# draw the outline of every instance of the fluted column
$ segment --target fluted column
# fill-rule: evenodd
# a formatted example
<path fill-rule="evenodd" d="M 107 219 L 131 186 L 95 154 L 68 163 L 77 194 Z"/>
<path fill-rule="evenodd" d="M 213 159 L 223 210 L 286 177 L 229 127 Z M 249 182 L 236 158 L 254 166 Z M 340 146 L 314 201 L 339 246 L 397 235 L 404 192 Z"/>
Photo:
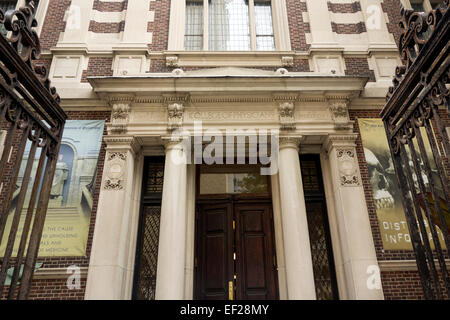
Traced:
<path fill-rule="evenodd" d="M 176 142 L 172 141 L 166 144 L 166 152 L 162 201 L 158 256 L 157 274 L 156 283 L 156 300 L 180 300 L 184 298 L 186 245 L 186 209 L 187 163 L 183 161 L 185 154 L 183 147 Z"/>
<path fill-rule="evenodd" d="M 383 299 L 383 293 L 370 222 L 355 148 L 357 135 L 352 134 L 330 135 L 325 144 L 328 155 L 328 159 L 332 182 L 335 207 L 337 228 L 339 235 L 342 260 L 342 265 L 335 267 L 344 271 L 347 296 L 346 299 L 368 299 L 372 300 Z"/>
<path fill-rule="evenodd" d="M 298 147 L 300 139 L 296 137 L 280 137 L 279 166 L 279 178 L 281 207 L 284 245 L 285 251 L 285 258 L 288 298 L 290 300 L 295 300 L 316 299 L 313 270 L 306 210 L 299 159 L 299 151 Z"/>

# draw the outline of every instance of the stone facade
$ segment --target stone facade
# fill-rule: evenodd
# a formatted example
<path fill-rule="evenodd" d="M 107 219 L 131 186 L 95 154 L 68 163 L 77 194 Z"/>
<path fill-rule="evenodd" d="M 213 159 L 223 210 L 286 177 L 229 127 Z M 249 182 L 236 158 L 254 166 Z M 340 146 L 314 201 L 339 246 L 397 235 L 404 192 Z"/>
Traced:
<path fill-rule="evenodd" d="M 87 266 L 98 267 L 91 256 L 95 228 L 106 228 L 95 226 L 99 195 L 125 189 L 123 199 L 128 199 L 134 181 L 129 177 L 119 183 L 103 176 L 105 156 L 118 152 L 124 156 L 119 159 L 129 176 L 138 171 L 139 158 L 149 144 L 159 144 L 162 155 L 164 134 L 181 127 L 191 128 L 194 120 L 203 120 L 206 124 L 225 123 L 242 127 L 259 127 L 260 121 L 296 137 L 311 136 L 300 140 L 299 145 L 321 145 L 321 155 L 329 168 L 323 171 L 329 176 L 328 183 L 339 190 L 337 198 L 328 200 L 336 212 L 336 238 L 347 227 L 357 227 L 344 210 L 349 186 L 362 194 L 353 207 L 366 217 L 369 235 L 366 260 L 380 265 L 383 293 L 372 293 L 349 285 L 352 280 L 359 283 L 364 275 L 361 259 L 346 251 L 356 239 L 346 236 L 339 239 L 341 262 L 337 267 L 338 272 L 346 273 L 346 261 L 354 262 L 351 281 L 343 276 L 338 282 L 347 299 L 370 298 L 401 299 L 422 299 L 421 288 L 413 263 L 392 268 L 391 263 L 414 260 L 413 251 L 387 251 L 383 249 L 357 118 L 377 118 L 396 65 L 400 64 L 396 43 L 400 33 L 397 23 L 399 19 L 400 0 L 364 0 L 356 1 L 334 0 L 282 0 L 274 8 L 275 37 L 286 31 L 276 47 L 284 49 L 271 52 L 187 52 L 176 48 L 175 33 L 185 28 L 173 6 L 180 0 L 107 1 L 103 0 L 49 0 L 41 32 L 42 58 L 50 68 L 50 76 L 62 99 L 62 104 L 71 119 L 104 119 L 110 122 L 105 130 L 105 140 L 101 150 L 86 257 L 42 259 L 44 269 L 53 269 L 57 273 L 74 264 L 86 269 L 79 290 L 68 290 L 62 277 L 37 274 L 30 298 L 35 299 L 69 299 L 100 298 L 93 281 L 86 291 Z M 124 292 L 111 293 L 107 298 L 122 299 L 131 298 L 129 260 L 116 262 L 124 271 L 115 271 L 129 281 L 122 284 Z M 331 100 L 345 100 L 345 113 L 333 114 L 329 106 Z M 126 118 L 110 116 L 124 101 L 128 104 Z M 259 78 L 270 79 L 270 83 L 281 91 L 265 93 Z M 285 296 L 292 298 L 314 298 L 291 289 Z M 287 191 L 279 197 L 286 203 L 281 210 L 291 210 Z M 342 162 L 353 162 L 354 170 L 350 173 L 340 167 Z M 189 95 L 181 97 L 173 92 L 186 87 Z M 160 297 L 171 298 L 168 287 L 160 290 Z M 290 154 L 283 150 L 288 165 L 296 164 Z M 232 78 L 227 85 L 217 80 L 218 75 Z M 297 281 L 291 268 L 286 272 L 289 281 Z M 159 136 L 161 140 L 145 144 L 148 136 Z M 255 77 L 254 85 L 239 79 L 247 76 Z M 247 90 L 241 86 L 253 86 L 258 94 L 252 94 L 252 87 Z M 285 75 L 287 79 L 275 80 L 279 75 Z M 177 76 L 179 83 L 176 87 L 172 81 Z M 379 14 L 375 23 L 371 20 L 374 14 Z M 109 208 L 107 204 L 101 203 L 103 210 Z M 239 95 L 234 97 L 231 85 Z M 293 234 L 283 229 L 284 236 Z M 175 297 L 183 298 L 181 290 Z M 318 132 L 328 132 L 320 138 Z M 287 171 L 283 179 L 289 180 Z"/>

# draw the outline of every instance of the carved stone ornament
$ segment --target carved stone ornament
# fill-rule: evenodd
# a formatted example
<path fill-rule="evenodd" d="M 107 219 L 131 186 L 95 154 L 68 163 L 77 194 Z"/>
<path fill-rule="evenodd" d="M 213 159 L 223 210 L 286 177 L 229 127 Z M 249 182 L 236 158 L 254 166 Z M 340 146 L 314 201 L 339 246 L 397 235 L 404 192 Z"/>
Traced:
<path fill-rule="evenodd" d="M 169 67 L 178 67 L 178 57 L 176 56 L 169 56 L 167 57 L 166 58 L 166 66 Z"/>
<path fill-rule="evenodd" d="M 126 132 L 126 129 L 128 122 L 130 110 L 130 104 L 128 103 L 114 103 L 112 107 L 111 124 L 110 122 L 109 131 L 112 133 L 119 134 L 117 133 L 122 133 Z"/>
<path fill-rule="evenodd" d="M 281 59 L 282 66 L 285 67 L 293 67 L 294 65 L 294 58 L 291 56 L 283 56 Z"/>
<path fill-rule="evenodd" d="M 184 106 L 180 103 L 169 103 L 168 106 L 168 130 L 171 131 L 182 127 L 183 121 Z"/>
<path fill-rule="evenodd" d="M 347 101 L 343 100 L 338 100 L 340 101 L 334 101 L 330 102 L 330 106 L 329 109 L 333 120 L 335 124 L 335 129 L 338 130 L 348 129 L 349 127 L 350 121 L 348 112 L 348 108 Z"/>
<path fill-rule="evenodd" d="M 296 126 L 295 125 L 295 119 L 294 115 L 295 107 L 294 102 L 280 102 L 278 110 L 279 112 L 281 130 L 295 130 Z"/>
<path fill-rule="evenodd" d="M 126 164 L 127 154 L 123 152 L 112 152 L 108 153 L 105 173 L 106 175 L 103 185 L 105 190 L 121 190 L 124 188 L 124 184 L 126 176 Z"/>
<path fill-rule="evenodd" d="M 358 165 L 356 161 L 355 151 L 351 149 L 336 149 L 339 173 L 339 177 L 341 186 L 347 186 L 345 187 L 356 186 L 360 186 L 360 181 L 358 171 Z"/>

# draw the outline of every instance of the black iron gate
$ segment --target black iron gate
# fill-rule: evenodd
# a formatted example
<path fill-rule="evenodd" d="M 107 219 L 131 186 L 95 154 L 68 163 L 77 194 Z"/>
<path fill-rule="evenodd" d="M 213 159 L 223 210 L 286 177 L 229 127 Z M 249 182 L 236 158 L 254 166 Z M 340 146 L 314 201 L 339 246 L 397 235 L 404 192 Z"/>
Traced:
<path fill-rule="evenodd" d="M 445 0 L 438 8 L 426 14 L 402 8 L 403 19 L 400 25 L 404 31 L 400 38 L 399 49 L 404 66 L 397 67 L 395 78 L 387 96 L 387 102 L 381 113 L 384 123 L 398 182 L 402 195 L 402 200 L 424 293 L 425 299 L 442 299 L 450 296 L 450 280 L 445 260 L 449 258 L 450 252 L 449 229 L 450 225 L 449 198 L 449 166 L 450 144 L 443 116 L 447 118 L 450 110 L 449 101 L 449 78 L 450 68 L 449 45 L 450 41 L 449 0 Z"/>
<path fill-rule="evenodd" d="M 8 32 L 7 37 L 0 33 L 0 207 L 0 241 L 4 249 L 0 254 L 0 298 L 3 294 L 9 299 L 27 299 L 30 290 L 54 174 L 66 116 L 59 104 L 59 97 L 48 79 L 48 70 L 38 62 L 40 55 L 40 45 L 38 35 L 33 29 L 38 25 L 34 17 L 34 4 L 32 0 L 28 5 L 17 10 L 9 10 L 4 14 L 0 9 L 0 26 Z M 8 275 L 10 283 L 6 288 L 5 281 Z M 19 239 L 19 223 L 22 231 Z"/>

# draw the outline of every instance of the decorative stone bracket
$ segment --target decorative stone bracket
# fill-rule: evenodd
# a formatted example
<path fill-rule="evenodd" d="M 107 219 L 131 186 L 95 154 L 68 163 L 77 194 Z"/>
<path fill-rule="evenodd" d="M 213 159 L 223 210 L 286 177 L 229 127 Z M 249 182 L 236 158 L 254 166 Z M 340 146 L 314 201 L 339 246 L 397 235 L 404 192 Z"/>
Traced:
<path fill-rule="evenodd" d="M 295 118 L 294 114 L 295 108 L 295 103 L 291 101 L 289 102 L 280 102 L 279 104 L 278 111 L 279 113 L 281 130 L 295 130 L 296 126 L 295 125 Z"/>
<path fill-rule="evenodd" d="M 168 131 L 173 131 L 182 127 L 183 125 L 185 106 L 189 98 L 189 94 L 180 94 L 178 95 L 170 95 L 164 96 L 165 103 L 167 107 L 168 115 Z"/>
<path fill-rule="evenodd" d="M 167 56 L 166 59 L 166 66 L 169 67 L 178 67 L 179 65 L 179 60 L 177 56 Z"/>
<path fill-rule="evenodd" d="M 350 127 L 350 120 L 348 110 L 348 100 L 344 99 L 340 100 L 329 100 L 329 105 L 330 103 L 329 109 L 333 120 L 335 125 L 335 129 L 338 130 L 342 130 L 349 129 Z"/>
<path fill-rule="evenodd" d="M 293 67 L 294 65 L 294 60 L 293 56 L 282 56 L 281 59 L 281 63 L 283 67 Z"/>
<path fill-rule="evenodd" d="M 182 103 L 172 103 L 168 104 L 168 130 L 171 131 L 175 130 L 182 127 L 183 123 L 183 119 L 184 107 Z"/>
<path fill-rule="evenodd" d="M 108 134 L 121 134 L 126 133 L 127 129 L 127 125 L 129 120 L 129 115 L 131 110 L 131 106 L 132 98 L 123 98 L 125 99 L 111 100 L 109 101 L 112 106 L 111 121 L 108 125 Z"/>

